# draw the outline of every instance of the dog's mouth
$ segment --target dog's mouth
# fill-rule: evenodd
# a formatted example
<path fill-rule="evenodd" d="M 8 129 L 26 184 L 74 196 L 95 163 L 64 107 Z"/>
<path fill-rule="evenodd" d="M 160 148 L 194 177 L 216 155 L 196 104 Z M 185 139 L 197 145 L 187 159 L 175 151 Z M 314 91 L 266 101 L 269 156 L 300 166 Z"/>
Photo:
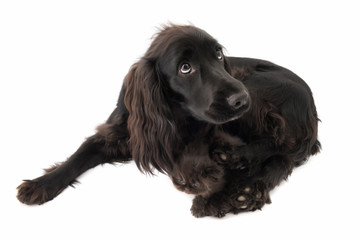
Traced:
<path fill-rule="evenodd" d="M 217 91 L 213 99 L 213 101 L 209 106 L 204 112 L 204 114 L 206 117 L 206 121 L 216 124 L 221 124 L 235 120 L 243 116 L 243 114 L 247 112 L 250 108 L 251 103 L 251 99 L 249 93 L 246 89 L 240 89 L 231 94 L 227 93 L 225 90 L 221 91 Z"/>
<path fill-rule="evenodd" d="M 237 112 L 231 111 L 228 112 L 224 111 L 212 111 L 210 108 L 210 110 L 205 112 L 205 114 L 207 117 L 207 121 L 216 124 L 221 124 L 232 121 L 238 119 L 243 116 L 243 114 L 249 110 L 249 106 L 247 105 L 245 106 L 243 106 L 236 111 Z"/>
<path fill-rule="evenodd" d="M 243 114 L 247 112 L 250 108 L 250 104 L 247 104 L 235 110 L 231 109 L 225 109 L 223 106 L 222 108 L 215 105 L 212 105 L 209 110 L 205 111 L 205 112 L 202 117 L 203 119 L 204 120 L 210 123 L 217 124 L 222 124 L 238 119 L 243 116 Z"/>
<path fill-rule="evenodd" d="M 247 103 L 238 108 L 234 108 L 227 106 L 220 102 L 215 102 L 211 104 L 209 108 L 203 110 L 197 109 L 187 108 L 190 112 L 192 116 L 199 120 L 214 124 L 222 124 L 238 119 L 244 115 L 250 108 L 250 100 L 248 100 Z"/>

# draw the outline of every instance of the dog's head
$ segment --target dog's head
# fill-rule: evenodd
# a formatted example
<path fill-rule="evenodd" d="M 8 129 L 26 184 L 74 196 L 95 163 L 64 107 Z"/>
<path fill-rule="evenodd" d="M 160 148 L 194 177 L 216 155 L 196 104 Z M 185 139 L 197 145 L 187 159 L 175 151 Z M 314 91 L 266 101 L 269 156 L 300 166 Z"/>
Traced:
<path fill-rule="evenodd" d="M 157 35 L 145 56 L 154 61 L 158 74 L 159 80 L 171 90 L 168 94 L 170 98 L 176 99 L 181 105 L 186 110 L 197 119 L 215 124 L 219 124 L 233 120 L 241 116 L 249 107 L 250 99 L 249 94 L 246 88 L 241 82 L 230 75 L 230 67 L 226 58 L 223 53 L 223 48 L 217 41 L 204 31 L 193 26 L 168 26 Z"/>
<path fill-rule="evenodd" d="M 133 65 L 125 79 L 125 85 L 126 89 L 124 101 L 129 112 L 128 125 L 130 136 L 130 147 L 132 151 L 132 156 L 140 169 L 151 172 L 153 167 L 162 172 L 168 172 L 172 167 L 174 149 L 177 145 L 178 131 L 173 106 L 180 105 L 183 113 L 191 116 L 198 120 L 214 124 L 221 124 L 238 118 L 249 108 L 250 98 L 247 89 L 241 82 L 230 75 L 230 67 L 223 53 L 222 47 L 217 41 L 204 31 L 193 26 L 183 26 L 172 25 L 164 27 L 155 37 L 151 45 L 143 57 Z"/>

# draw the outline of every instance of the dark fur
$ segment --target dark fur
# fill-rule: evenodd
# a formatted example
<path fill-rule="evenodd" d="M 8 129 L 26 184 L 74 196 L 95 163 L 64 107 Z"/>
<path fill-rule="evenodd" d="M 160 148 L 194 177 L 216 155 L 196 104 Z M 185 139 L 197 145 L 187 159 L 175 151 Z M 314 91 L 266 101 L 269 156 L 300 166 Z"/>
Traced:
<path fill-rule="evenodd" d="M 175 187 L 180 191 L 190 194 L 199 195 L 205 197 L 209 197 L 214 193 L 222 190 L 225 182 L 225 172 L 223 168 L 210 158 L 208 145 L 203 144 L 197 145 L 198 148 L 194 149 L 190 148 L 186 148 L 184 154 L 181 158 L 177 160 L 173 167 L 173 170 L 169 174 L 170 177 Z"/>
<path fill-rule="evenodd" d="M 41 177 L 26 181 L 18 187 L 18 199 L 25 204 L 41 204 L 52 199 L 84 172 L 89 169 L 103 163 L 124 162 L 134 159 L 139 168 L 144 172 L 152 173 L 154 169 L 167 173 L 171 171 L 175 160 L 199 132 L 214 125 L 222 126 L 223 131 L 239 137 L 248 144 L 235 149 L 232 153 L 233 157 L 226 167 L 232 169 L 245 161 L 249 163 L 249 174 L 242 179 L 238 178 L 237 182 L 226 194 L 220 195 L 206 203 L 210 206 L 212 202 L 217 202 L 217 207 L 223 202 L 235 201 L 246 185 L 259 190 L 264 196 L 290 174 L 293 168 L 301 164 L 311 155 L 320 151 L 320 144 L 317 138 L 317 129 L 318 119 L 311 91 L 305 82 L 291 71 L 266 61 L 254 59 L 228 57 L 222 56 L 221 45 L 204 31 L 192 26 L 178 26 L 172 25 L 164 27 L 154 39 L 148 50 L 140 60 L 132 66 L 125 79 L 116 108 L 104 125 L 100 126 L 96 134 L 88 138 L 69 159 Z M 186 74 L 180 72 L 184 63 L 191 65 L 193 71 Z M 241 205 L 234 209 L 224 206 L 222 212 L 242 210 Z M 203 215 L 215 215 L 205 211 Z"/>
<path fill-rule="evenodd" d="M 212 146 L 219 147 L 220 144 L 227 143 L 226 145 L 230 144 L 226 138 L 227 134 L 219 131 L 210 131 L 206 131 L 206 135 L 199 134 L 195 139 L 195 140 L 185 147 L 184 152 L 174 161 L 172 171 L 168 173 L 175 187 L 179 190 L 189 194 L 193 194 L 198 196 L 209 197 L 213 194 L 223 189 L 225 182 L 225 171 L 223 167 L 212 160 L 210 152 Z M 240 140 L 238 146 L 242 145 Z"/>
<path fill-rule="evenodd" d="M 224 132 L 218 128 L 215 129 L 208 138 L 203 138 L 211 140 L 195 141 L 186 147 L 184 155 L 179 162 L 175 163 L 175 169 L 181 169 L 174 172 L 192 181 L 195 179 L 201 179 L 200 175 L 208 168 L 213 169 L 212 171 L 218 173 L 215 181 L 208 179 L 203 180 L 207 185 L 209 190 L 199 194 L 195 191 L 186 192 L 196 195 L 191 208 L 192 214 L 196 217 L 210 216 L 223 217 L 226 213 L 231 212 L 236 214 L 240 212 L 257 210 L 262 208 L 265 203 L 271 202 L 265 183 L 252 176 L 252 171 L 251 162 L 244 158 L 240 158 L 236 153 L 236 150 L 247 144 L 241 139 Z M 199 164 L 194 167 L 187 162 L 197 163 L 201 158 L 202 165 Z M 174 185 L 178 185 L 175 178 Z M 187 151 L 188 147 L 193 151 Z M 267 169 L 266 164 L 262 168 Z M 278 165 L 277 159 L 274 164 Z M 207 150 L 206 155 L 203 149 Z M 283 179 L 278 179 L 279 182 Z"/>
<path fill-rule="evenodd" d="M 174 185 L 178 190 L 186 193 L 196 195 L 191 210 L 194 216 L 199 217 L 207 215 L 211 215 L 221 217 L 226 213 L 223 210 L 225 205 L 231 206 L 231 202 L 229 202 L 229 198 L 224 198 L 221 203 L 215 202 L 211 206 L 207 203 L 214 198 L 214 194 L 226 196 L 228 192 L 228 188 L 232 188 L 234 182 L 238 182 L 238 179 L 241 179 L 248 174 L 248 162 L 238 162 L 237 170 L 226 169 L 222 166 L 233 157 L 233 153 L 235 149 L 246 144 L 241 139 L 230 135 L 216 128 L 214 131 L 209 131 L 206 136 L 199 136 L 185 148 L 184 152 L 174 163 L 173 169 L 169 175 L 172 180 Z M 245 201 L 240 201 L 244 203 L 240 206 L 245 206 Z M 227 212 L 231 211 L 230 207 Z"/>

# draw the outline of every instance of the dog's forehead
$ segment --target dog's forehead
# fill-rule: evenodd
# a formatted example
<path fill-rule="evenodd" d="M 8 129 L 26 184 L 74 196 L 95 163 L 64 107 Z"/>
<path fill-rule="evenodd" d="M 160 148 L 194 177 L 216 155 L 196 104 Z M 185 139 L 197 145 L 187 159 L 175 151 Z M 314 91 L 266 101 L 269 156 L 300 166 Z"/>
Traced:
<path fill-rule="evenodd" d="M 192 52 L 193 53 L 200 51 L 203 53 L 205 53 L 210 50 L 215 50 L 218 46 L 219 48 L 219 43 L 213 38 L 209 35 L 207 35 L 196 33 L 192 33 L 188 34 L 185 34 L 175 39 L 173 39 L 173 42 L 169 45 L 169 49 L 174 48 L 178 53 L 187 54 Z"/>
<path fill-rule="evenodd" d="M 174 25 L 174 26 L 165 27 L 163 30 L 158 33 L 157 37 L 166 37 L 164 38 L 169 39 L 173 38 L 174 41 L 183 39 L 181 38 L 187 39 L 191 39 L 195 41 L 201 41 L 199 42 L 206 41 L 215 41 L 215 39 L 209 34 L 205 31 L 199 28 L 190 25 L 182 26 L 178 26 Z"/>
<path fill-rule="evenodd" d="M 211 59 L 214 55 L 217 48 L 221 47 L 221 45 L 217 43 L 217 41 L 213 39 L 204 39 L 184 37 L 183 38 L 179 38 L 173 41 L 168 47 L 164 53 L 163 58 L 166 62 L 172 62 L 177 65 L 180 61 L 189 60 L 193 60 L 197 59 L 199 62 L 200 58 Z"/>
<path fill-rule="evenodd" d="M 210 52 L 215 51 L 215 49 L 221 46 L 213 37 L 203 30 L 192 26 L 172 26 L 165 29 L 158 33 L 153 42 L 153 46 L 159 48 L 160 56 L 166 57 L 170 56 L 174 57 L 175 56 L 190 55 L 200 51 L 203 54 L 210 51 Z"/>

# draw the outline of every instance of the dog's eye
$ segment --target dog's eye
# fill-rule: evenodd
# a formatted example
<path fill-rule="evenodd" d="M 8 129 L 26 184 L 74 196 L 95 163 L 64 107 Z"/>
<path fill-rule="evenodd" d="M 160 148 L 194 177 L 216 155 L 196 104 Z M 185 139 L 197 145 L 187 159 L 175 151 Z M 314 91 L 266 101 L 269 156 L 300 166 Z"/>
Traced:
<path fill-rule="evenodd" d="M 216 52 L 216 56 L 218 60 L 222 60 L 223 59 L 223 55 L 221 49 L 217 49 Z"/>
<path fill-rule="evenodd" d="M 181 179 L 177 179 L 177 182 L 181 185 L 185 185 L 185 182 Z"/>
<path fill-rule="evenodd" d="M 190 73 L 192 69 L 190 65 L 191 64 L 185 63 L 183 63 L 180 68 L 180 72 L 184 74 L 186 74 Z"/>

